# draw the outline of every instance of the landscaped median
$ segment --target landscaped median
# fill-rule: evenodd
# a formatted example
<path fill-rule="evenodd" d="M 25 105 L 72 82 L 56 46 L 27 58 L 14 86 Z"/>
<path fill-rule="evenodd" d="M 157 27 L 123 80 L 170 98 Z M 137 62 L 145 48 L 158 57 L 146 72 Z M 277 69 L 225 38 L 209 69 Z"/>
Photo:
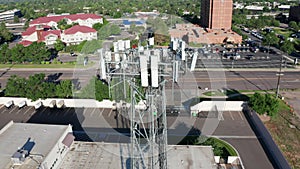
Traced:
<path fill-rule="evenodd" d="M 300 139 L 300 121 L 299 117 L 295 115 L 293 111 L 293 107 L 289 105 L 283 100 L 279 99 L 275 99 L 275 91 L 262 91 L 241 90 L 235 92 L 237 93 L 230 92 L 226 95 L 227 92 L 215 91 L 211 91 L 204 93 L 203 99 L 215 98 L 219 96 L 224 97 L 224 96 L 229 97 L 225 100 L 242 100 L 250 103 L 253 109 L 259 112 L 258 116 L 272 137 L 272 138 L 281 151 L 285 158 L 288 162 L 291 168 L 300 168 L 300 145 L 299 147 Z"/>
<path fill-rule="evenodd" d="M 29 68 L 27 69 L 42 68 L 58 69 L 61 68 L 87 68 L 92 66 L 96 63 L 92 62 L 91 62 L 86 66 L 80 64 L 80 65 L 75 62 L 70 62 L 55 64 L 48 62 L 43 63 L 45 64 L 29 64 L 31 63 L 25 64 L 0 64 L 0 69 L 6 69 L 11 68 L 16 69 Z"/>
<path fill-rule="evenodd" d="M 238 159 L 238 161 L 234 160 L 240 165 L 242 165 L 242 163 L 238 154 L 235 149 L 231 145 L 224 141 L 220 139 L 212 137 L 200 136 L 187 136 L 178 144 L 181 145 L 209 146 L 212 146 L 216 162 L 220 164 L 229 163 L 231 163 L 232 160 L 230 159 Z"/>

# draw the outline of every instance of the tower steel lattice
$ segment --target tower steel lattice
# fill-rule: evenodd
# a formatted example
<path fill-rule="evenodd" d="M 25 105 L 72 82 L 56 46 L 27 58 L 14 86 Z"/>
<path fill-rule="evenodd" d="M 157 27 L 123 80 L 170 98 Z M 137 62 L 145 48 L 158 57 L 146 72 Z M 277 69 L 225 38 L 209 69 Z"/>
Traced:
<path fill-rule="evenodd" d="M 175 57 L 176 53 L 167 49 L 154 49 L 141 51 L 137 50 L 127 49 L 126 50 L 113 52 L 107 51 L 100 51 L 100 63 L 103 68 L 104 65 L 106 69 L 102 69 L 102 73 L 107 79 L 109 86 L 110 96 L 115 96 L 118 94 L 122 96 L 114 98 L 118 102 L 117 111 L 130 120 L 130 153 L 130 166 L 132 169 L 139 168 L 153 168 L 166 169 L 167 167 L 167 131 L 166 108 L 165 84 L 167 80 L 172 80 L 177 79 L 174 68 L 178 70 L 178 62 Z M 157 64 L 157 78 L 158 86 L 155 85 L 156 81 L 152 79 L 150 85 L 141 86 L 140 81 L 146 80 L 141 78 L 141 57 L 146 57 L 147 59 L 146 65 L 147 65 L 146 75 L 148 79 L 151 79 L 153 75 L 152 70 L 152 57 L 158 57 L 159 61 Z M 115 59 L 109 59 L 113 54 Z M 116 58 L 117 56 L 121 58 Z"/>

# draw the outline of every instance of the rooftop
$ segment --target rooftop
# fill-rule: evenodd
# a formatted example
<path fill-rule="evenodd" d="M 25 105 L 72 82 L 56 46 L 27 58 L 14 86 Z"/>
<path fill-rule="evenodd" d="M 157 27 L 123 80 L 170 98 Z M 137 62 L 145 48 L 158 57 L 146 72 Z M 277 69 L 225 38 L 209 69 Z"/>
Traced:
<path fill-rule="evenodd" d="M 75 21 L 79 19 L 84 20 L 91 18 L 89 19 L 101 19 L 101 16 L 99 16 L 95 14 L 73 14 L 71 15 L 63 15 L 43 17 L 38 18 L 30 22 L 30 25 L 35 24 L 44 24 L 48 23 L 52 21 L 53 22 L 57 22 L 63 19 L 71 19 L 69 20 Z"/>
<path fill-rule="evenodd" d="M 138 25 L 142 25 L 146 22 L 142 20 L 136 21 L 123 20 L 123 24 L 125 25 L 129 25 L 133 24 Z"/>
<path fill-rule="evenodd" d="M 46 157 L 47 155 L 52 149 L 59 139 L 67 129 L 69 127 L 66 125 L 51 125 L 41 124 L 19 123 L 14 123 L 12 121 L 0 130 L 0 169 L 11 169 L 12 167 L 11 157 L 16 153 L 16 151 L 22 147 L 29 148 L 29 154 L 33 154 L 37 155 L 35 161 L 30 158 L 26 159 L 23 165 L 15 167 L 15 169 L 36 169 L 38 165 L 37 161 L 42 157 Z"/>
<path fill-rule="evenodd" d="M 74 34 L 78 32 L 85 33 L 97 32 L 95 29 L 85 26 L 76 25 L 64 31 L 64 34 Z"/>
<path fill-rule="evenodd" d="M 26 29 L 27 30 L 23 32 L 22 35 L 23 36 L 28 36 L 35 32 L 36 32 L 37 28 L 36 26 L 31 26 L 33 27 L 29 27 Z M 52 27 L 50 27 L 46 25 L 42 25 L 39 27 L 43 30 L 48 30 Z"/>
<path fill-rule="evenodd" d="M 129 156 L 130 152 L 130 144 L 109 143 L 91 142 L 74 142 L 69 152 L 64 159 L 60 168 L 63 169 L 86 168 L 130 168 L 130 160 Z M 208 146 L 187 146 L 169 145 L 167 149 L 168 161 L 168 168 L 177 169 L 193 168 L 202 169 L 212 169 L 217 168 L 215 164 L 212 147 Z"/>

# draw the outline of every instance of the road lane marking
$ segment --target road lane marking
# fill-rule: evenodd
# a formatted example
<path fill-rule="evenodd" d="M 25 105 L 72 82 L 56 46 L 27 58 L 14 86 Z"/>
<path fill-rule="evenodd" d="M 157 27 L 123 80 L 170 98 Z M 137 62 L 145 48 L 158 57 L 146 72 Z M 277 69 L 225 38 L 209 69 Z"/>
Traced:
<path fill-rule="evenodd" d="M 232 119 L 233 120 L 234 120 L 233 116 L 230 110 L 229 112 Z"/>

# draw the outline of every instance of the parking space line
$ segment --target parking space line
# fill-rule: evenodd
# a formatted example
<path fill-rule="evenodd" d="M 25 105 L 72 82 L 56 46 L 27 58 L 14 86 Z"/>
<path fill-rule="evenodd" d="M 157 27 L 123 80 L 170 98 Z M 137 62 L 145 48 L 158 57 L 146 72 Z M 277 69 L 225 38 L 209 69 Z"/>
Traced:
<path fill-rule="evenodd" d="M 64 112 L 67 113 L 72 109 L 70 107 Z"/>
<path fill-rule="evenodd" d="M 83 115 L 85 115 L 87 109 L 85 107 L 83 110 Z"/>
<path fill-rule="evenodd" d="M 9 112 L 8 114 L 11 114 L 14 110 L 14 109 L 18 107 L 13 107 Z"/>
<path fill-rule="evenodd" d="M 96 108 L 94 108 L 91 113 L 90 116 L 92 116 L 96 110 Z"/>
<path fill-rule="evenodd" d="M 108 115 L 108 117 L 110 117 L 112 112 L 112 109 L 111 109 Z"/>
<path fill-rule="evenodd" d="M 242 120 L 244 120 L 243 116 L 242 116 L 241 112 L 238 112 Z"/>
<path fill-rule="evenodd" d="M 1 107 L 1 113 L 3 113 L 7 111 L 9 109 L 5 107 L 4 109 L 3 107 L 3 111 Z"/>
<path fill-rule="evenodd" d="M 100 108 L 103 110 L 99 113 L 99 117 L 101 117 L 104 110 L 104 108 Z"/>
<path fill-rule="evenodd" d="M 223 111 L 222 111 L 218 113 L 218 119 L 219 121 L 223 121 L 224 119 L 223 115 Z"/>
<path fill-rule="evenodd" d="M 32 107 L 30 107 L 30 108 L 26 110 L 23 114 L 25 115 Z"/>
<path fill-rule="evenodd" d="M 21 107 L 23 108 L 19 108 L 17 112 L 16 113 L 16 114 L 20 114 L 18 113 L 25 109 L 26 108 Z"/>
<path fill-rule="evenodd" d="M 41 111 L 40 112 L 41 115 L 47 108 L 45 107 L 42 108 L 45 108 Z"/>
<path fill-rule="evenodd" d="M 229 112 L 232 119 L 233 120 L 234 120 L 233 116 L 230 110 Z"/>

